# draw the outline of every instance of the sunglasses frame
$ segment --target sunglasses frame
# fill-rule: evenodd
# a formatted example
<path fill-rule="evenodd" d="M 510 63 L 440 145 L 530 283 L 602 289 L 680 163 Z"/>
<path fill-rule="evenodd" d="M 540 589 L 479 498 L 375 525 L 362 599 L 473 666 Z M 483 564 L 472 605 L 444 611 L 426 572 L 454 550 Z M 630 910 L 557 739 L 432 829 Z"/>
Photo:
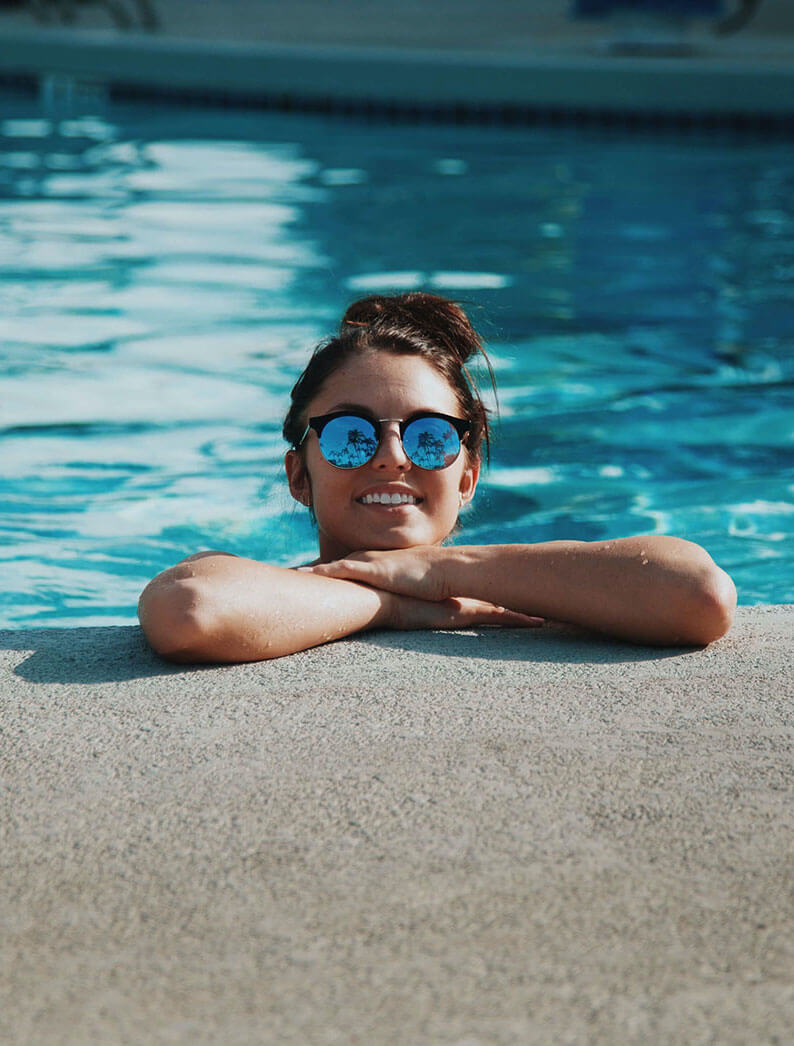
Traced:
<path fill-rule="evenodd" d="M 347 471 L 353 468 L 359 468 L 368 463 L 377 453 L 382 441 L 382 424 L 389 421 L 399 422 L 400 441 L 404 452 L 414 467 L 433 472 L 440 471 L 454 464 L 472 427 L 469 421 L 435 411 L 418 411 L 404 419 L 394 418 L 376 418 L 366 412 L 351 410 L 340 410 L 323 415 L 310 418 L 298 446 L 303 444 L 310 430 L 314 430 L 317 435 L 321 453 L 325 461 L 333 467 Z M 417 463 L 406 453 L 403 441 L 403 437 L 408 425 L 423 418 L 440 419 L 450 424 L 457 433 L 460 446 L 454 460 L 439 468 L 428 468 Z M 377 441 L 376 448 L 370 456 L 359 465 L 347 467 L 338 465 L 328 459 L 323 452 L 320 440 L 325 426 L 337 418 L 345 417 L 356 418 L 370 423 L 374 428 Z"/>

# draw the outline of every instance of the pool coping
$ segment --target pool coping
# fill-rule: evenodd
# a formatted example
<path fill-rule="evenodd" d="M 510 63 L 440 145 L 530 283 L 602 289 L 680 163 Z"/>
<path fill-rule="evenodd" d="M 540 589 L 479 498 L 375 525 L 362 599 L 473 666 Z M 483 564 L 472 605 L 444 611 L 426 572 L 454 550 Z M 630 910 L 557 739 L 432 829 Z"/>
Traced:
<path fill-rule="evenodd" d="M 791 782 L 794 606 L 740 608 L 730 634 L 703 650 L 660 650 L 613 643 L 563 629 L 372 633 L 270 662 L 199 668 L 168 664 L 153 656 L 137 627 L 0 630 L 0 676 L 6 801 L 0 811 L 7 918 L 0 948 L 8 1001 L 0 1017 L 2 1042 L 256 1042 L 328 1042 L 345 1041 L 352 1027 L 372 1046 L 443 1041 L 613 1043 L 782 1041 L 794 1017 L 788 848 L 794 827 Z"/>
<path fill-rule="evenodd" d="M 51 29 L 0 33 L 0 74 L 5 79 L 57 76 L 98 81 L 118 91 L 147 92 L 262 104 L 392 106 L 428 111 L 460 108 L 513 111 L 557 111 L 583 115 L 628 113 L 646 117 L 684 117 L 722 120 L 787 119 L 794 117 L 794 62 L 775 56 L 717 52 L 675 57 L 601 55 L 567 50 L 523 54 L 475 51 L 435 51 L 406 48 L 315 46 L 199 40 L 141 34 Z"/>

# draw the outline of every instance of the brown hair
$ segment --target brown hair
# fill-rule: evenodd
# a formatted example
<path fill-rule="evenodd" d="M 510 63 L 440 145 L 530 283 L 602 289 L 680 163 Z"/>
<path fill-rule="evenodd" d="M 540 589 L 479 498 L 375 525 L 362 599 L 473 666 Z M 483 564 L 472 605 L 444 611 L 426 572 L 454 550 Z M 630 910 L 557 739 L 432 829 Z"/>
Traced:
<path fill-rule="evenodd" d="M 491 384 L 495 391 L 493 371 L 480 339 L 460 304 L 445 298 L 422 292 L 410 292 L 394 296 L 373 295 L 356 301 L 345 312 L 338 335 L 319 344 L 292 390 L 291 405 L 283 426 L 284 439 L 294 447 L 299 445 L 308 420 L 305 415 L 310 402 L 330 375 L 356 354 L 371 349 L 399 354 L 413 354 L 427 360 L 445 377 L 454 391 L 463 415 L 472 425 L 466 445 L 470 456 L 476 460 L 480 458 L 482 442 L 489 451 L 488 410 L 483 403 L 476 382 L 466 366 L 467 362 L 478 357 L 484 361 Z"/>

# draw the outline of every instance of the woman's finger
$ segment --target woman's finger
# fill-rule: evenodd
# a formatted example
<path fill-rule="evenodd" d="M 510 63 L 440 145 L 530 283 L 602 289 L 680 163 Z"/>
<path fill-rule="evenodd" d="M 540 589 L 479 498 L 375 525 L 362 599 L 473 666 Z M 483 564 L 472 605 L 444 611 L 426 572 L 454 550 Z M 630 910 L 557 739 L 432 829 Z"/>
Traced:
<path fill-rule="evenodd" d="M 545 623 L 542 618 L 513 611 L 484 602 L 462 597 L 454 597 L 435 602 L 395 595 L 392 600 L 389 627 L 399 630 L 428 629 L 453 629 L 477 627 L 526 628 L 540 627 Z"/>
<path fill-rule="evenodd" d="M 296 568 L 300 572 L 310 572 L 322 576 L 342 578 L 348 578 L 358 573 L 365 572 L 367 565 L 353 560 L 342 559 L 340 560 L 309 566 L 303 566 Z"/>
<path fill-rule="evenodd" d="M 545 618 L 529 615 L 502 607 L 474 600 L 456 598 L 448 601 L 452 606 L 451 613 L 461 625 L 474 625 L 503 627 L 542 627 L 545 622 Z"/>

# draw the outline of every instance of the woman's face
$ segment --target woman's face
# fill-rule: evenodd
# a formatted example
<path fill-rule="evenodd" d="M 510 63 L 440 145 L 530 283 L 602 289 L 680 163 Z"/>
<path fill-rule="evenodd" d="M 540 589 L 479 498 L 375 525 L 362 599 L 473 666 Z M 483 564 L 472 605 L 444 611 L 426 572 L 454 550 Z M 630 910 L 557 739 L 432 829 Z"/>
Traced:
<path fill-rule="evenodd" d="M 417 467 L 405 456 L 400 442 L 398 425 L 390 421 L 382 426 L 382 440 L 373 458 L 361 467 L 341 470 L 325 461 L 321 454 L 316 433 L 311 429 L 300 451 L 289 450 L 285 461 L 291 492 L 299 502 L 312 506 L 318 523 L 320 561 L 330 561 L 354 551 L 403 548 L 441 543 L 453 529 L 461 506 L 472 499 L 478 478 L 479 463 L 468 463 L 465 447 L 452 465 L 436 472 Z M 462 414 L 453 389 L 439 372 L 422 357 L 373 350 L 357 355 L 331 375 L 309 405 L 309 417 L 357 407 L 376 418 L 403 419 L 419 411 L 432 411 L 458 417 Z M 415 502 L 395 504 L 364 503 L 367 494 L 409 494 Z"/>

